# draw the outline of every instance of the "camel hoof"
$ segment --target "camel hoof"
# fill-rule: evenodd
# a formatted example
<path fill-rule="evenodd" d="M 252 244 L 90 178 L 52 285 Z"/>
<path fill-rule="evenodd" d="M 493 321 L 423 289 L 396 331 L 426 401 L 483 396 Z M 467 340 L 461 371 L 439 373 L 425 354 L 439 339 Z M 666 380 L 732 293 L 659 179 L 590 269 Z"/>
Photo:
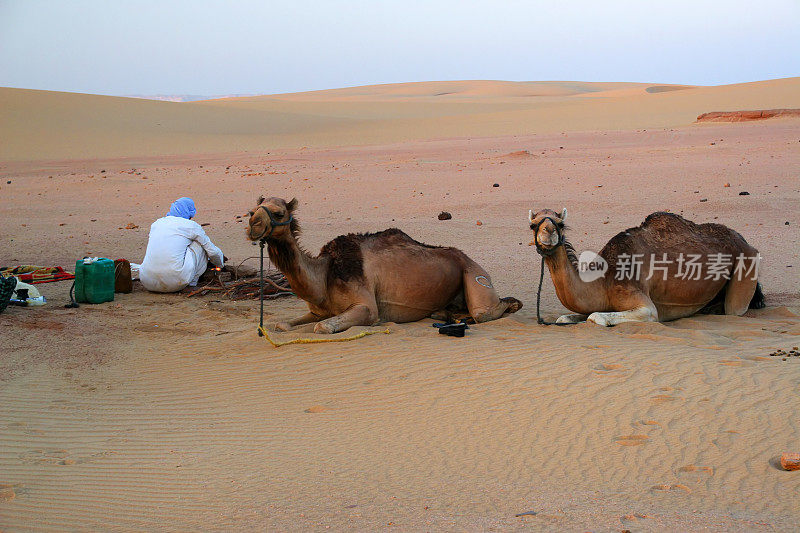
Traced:
<path fill-rule="evenodd" d="M 280 323 L 276 323 L 274 327 L 275 331 L 285 332 L 290 330 L 291 326 L 286 322 L 278 322 Z"/>
<path fill-rule="evenodd" d="M 314 332 L 318 334 L 330 334 L 337 333 L 335 329 L 331 324 L 327 324 L 323 321 L 316 324 L 314 328 Z"/>
<path fill-rule="evenodd" d="M 593 322 L 598 325 L 606 327 L 609 326 L 608 320 L 606 318 L 603 314 L 598 312 L 593 312 L 595 313 L 590 314 L 586 321 Z"/>
<path fill-rule="evenodd" d="M 509 304 L 506 310 L 506 313 L 515 313 L 520 310 L 523 306 L 522 302 L 512 297 L 501 298 L 501 301 Z"/>

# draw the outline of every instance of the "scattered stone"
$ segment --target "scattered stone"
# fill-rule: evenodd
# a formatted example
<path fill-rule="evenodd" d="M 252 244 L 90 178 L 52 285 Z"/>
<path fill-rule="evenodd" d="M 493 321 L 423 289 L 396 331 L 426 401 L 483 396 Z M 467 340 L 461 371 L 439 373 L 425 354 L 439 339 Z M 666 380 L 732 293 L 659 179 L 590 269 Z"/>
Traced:
<path fill-rule="evenodd" d="M 106 170 L 104 169 L 100 171 L 102 172 L 100 173 L 106 173 Z"/>
<path fill-rule="evenodd" d="M 740 194 L 738 195 L 743 196 L 750 195 L 750 193 L 746 191 L 742 191 L 738 193 Z"/>
<path fill-rule="evenodd" d="M 206 222 L 207 223 L 203 223 L 199 224 L 202 226 L 200 227 L 210 226 L 210 223 Z"/>
<path fill-rule="evenodd" d="M 731 186 L 729 182 L 725 182 L 727 183 L 724 183 L 723 187 L 728 188 Z"/>
<path fill-rule="evenodd" d="M 791 222 L 787 221 L 786 220 L 785 225 L 789 226 L 787 225 L 790 225 L 790 223 Z"/>
<path fill-rule="evenodd" d="M 495 183 L 494 182 L 493 187 L 500 187 L 499 183 Z"/>
<path fill-rule="evenodd" d="M 444 211 L 442 211 L 438 216 L 438 220 L 448 220 L 452 219 L 452 217 L 451 213 Z"/>
<path fill-rule="evenodd" d="M 790 471 L 800 470 L 800 453 L 787 452 L 782 454 L 780 459 L 781 465 L 785 470 Z"/>
<path fill-rule="evenodd" d="M 700 199 L 700 202 L 707 202 L 708 200 L 707 198 L 704 198 Z"/>
<path fill-rule="evenodd" d="M 130 230 L 139 228 L 139 226 L 132 223 L 128 223 L 124 228 Z"/>
<path fill-rule="evenodd" d="M 11 184 L 12 183 L 10 179 L 9 181 L 8 179 L 7 184 Z"/>
<path fill-rule="evenodd" d="M 482 224 L 482 223 L 479 219 L 476 223 L 477 226 L 481 226 Z"/>
<path fill-rule="evenodd" d="M 716 144 L 715 142 L 711 142 L 710 145 L 712 145 L 712 146 Z"/>

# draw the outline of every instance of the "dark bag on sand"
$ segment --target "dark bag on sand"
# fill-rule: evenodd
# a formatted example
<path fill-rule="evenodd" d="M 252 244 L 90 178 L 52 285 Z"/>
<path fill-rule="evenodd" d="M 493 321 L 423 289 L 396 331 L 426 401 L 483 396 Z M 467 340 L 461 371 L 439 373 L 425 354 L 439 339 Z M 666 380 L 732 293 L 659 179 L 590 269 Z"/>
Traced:
<path fill-rule="evenodd" d="M 115 271 L 115 293 L 132 293 L 132 279 L 130 262 L 125 259 L 117 259 L 114 261 Z"/>
<path fill-rule="evenodd" d="M 10 302 L 14 289 L 17 284 L 17 278 L 13 276 L 8 277 L 0 277 L 0 314 L 4 311 Z"/>

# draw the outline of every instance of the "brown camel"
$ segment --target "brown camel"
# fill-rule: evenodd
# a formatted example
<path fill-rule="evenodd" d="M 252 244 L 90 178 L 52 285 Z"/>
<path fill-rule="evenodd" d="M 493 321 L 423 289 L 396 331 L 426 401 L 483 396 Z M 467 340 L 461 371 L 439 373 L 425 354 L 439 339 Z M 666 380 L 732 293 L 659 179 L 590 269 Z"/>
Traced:
<path fill-rule="evenodd" d="M 318 333 L 335 333 L 357 325 L 372 325 L 380 321 L 412 322 L 434 315 L 438 318 L 450 318 L 451 314 L 467 310 L 476 322 L 485 322 L 519 310 L 523 305 L 514 298 L 499 298 L 486 271 L 462 252 L 454 248 L 431 246 L 417 242 L 397 228 L 371 234 L 351 234 L 340 236 L 323 246 L 319 255 L 315 257 L 306 252 L 298 243 L 299 225 L 294 216 L 298 201 L 261 197 L 250 214 L 247 236 L 252 241 L 265 240 L 270 260 L 283 272 L 296 295 L 307 302 L 310 312 L 300 317 L 276 325 L 276 329 L 285 331 L 295 326 L 316 322 L 314 331 Z"/>
<path fill-rule="evenodd" d="M 640 226 L 626 230 L 614 236 L 598 254 L 584 252 L 579 259 L 570 243 L 563 238 L 567 209 L 560 214 L 546 208 L 536 213 L 529 211 L 529 220 L 537 249 L 548 267 L 559 299 L 564 306 L 577 314 L 563 315 L 558 319 L 558 323 L 574 323 L 586 320 L 606 326 L 633 321 L 670 321 L 721 306 L 725 314 L 742 315 L 750 308 L 764 308 L 764 299 L 757 278 L 759 253 L 737 232 L 721 224 L 696 224 L 672 213 L 660 212 L 650 214 Z M 608 269 L 601 272 L 604 262 Z"/>

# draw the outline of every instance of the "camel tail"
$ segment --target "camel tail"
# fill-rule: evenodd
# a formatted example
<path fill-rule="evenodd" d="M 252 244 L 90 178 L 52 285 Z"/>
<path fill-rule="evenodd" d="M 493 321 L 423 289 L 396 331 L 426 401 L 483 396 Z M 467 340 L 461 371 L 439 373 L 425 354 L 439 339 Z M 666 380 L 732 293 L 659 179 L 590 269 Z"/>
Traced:
<path fill-rule="evenodd" d="M 749 309 L 761 309 L 766 307 L 766 303 L 765 299 L 760 282 L 758 282 L 756 288 L 755 292 L 753 296 L 749 305 Z"/>

